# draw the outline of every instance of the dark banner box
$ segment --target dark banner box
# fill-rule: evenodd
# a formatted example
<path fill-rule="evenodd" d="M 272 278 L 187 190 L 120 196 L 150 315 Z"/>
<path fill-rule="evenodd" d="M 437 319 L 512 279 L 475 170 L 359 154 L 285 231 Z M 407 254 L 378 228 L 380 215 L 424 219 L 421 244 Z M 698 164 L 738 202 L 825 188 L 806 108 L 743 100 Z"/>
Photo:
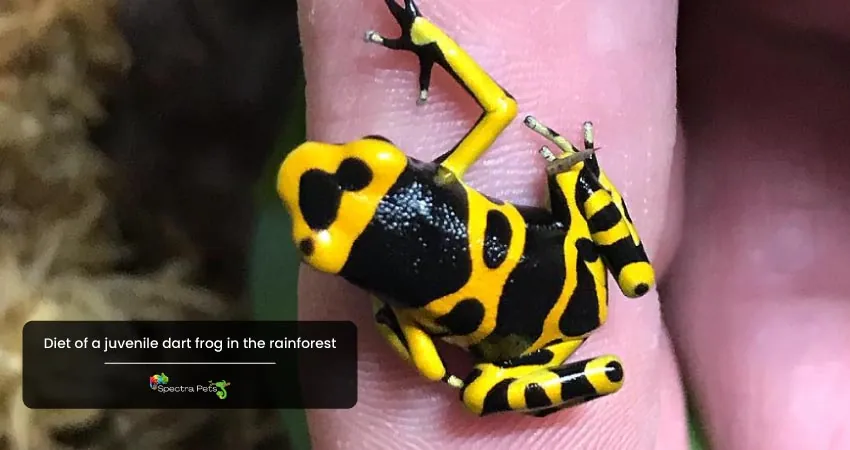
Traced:
<path fill-rule="evenodd" d="M 191 321 L 142 321 L 130 322 L 108 321 L 82 322 L 60 321 L 32 321 L 23 328 L 23 402 L 32 409 L 58 409 L 273 408 L 348 409 L 357 403 L 357 328 L 352 322 Z"/>

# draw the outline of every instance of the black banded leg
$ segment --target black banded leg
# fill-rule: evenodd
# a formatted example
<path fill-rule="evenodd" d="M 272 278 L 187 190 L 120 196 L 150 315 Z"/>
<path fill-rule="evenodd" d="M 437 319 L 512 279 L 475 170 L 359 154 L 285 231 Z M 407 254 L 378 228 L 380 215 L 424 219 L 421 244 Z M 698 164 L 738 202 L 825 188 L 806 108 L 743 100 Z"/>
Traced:
<path fill-rule="evenodd" d="M 590 189 L 587 198 L 581 208 L 590 228 L 591 238 L 622 293 L 631 299 L 645 295 L 655 284 L 654 270 L 635 227 L 628 216 L 625 204 L 613 187 L 606 189 L 596 177 L 588 176 L 584 178 Z"/>
<path fill-rule="evenodd" d="M 463 381 L 458 377 L 448 373 L 431 337 L 416 325 L 403 319 L 404 315 L 396 312 L 393 308 L 377 298 L 373 297 L 373 306 L 374 320 L 379 332 L 401 358 L 410 363 L 417 369 L 420 374 L 433 381 L 441 381 L 455 388 L 463 388 Z"/>
<path fill-rule="evenodd" d="M 460 397 L 469 410 L 481 416 L 510 411 L 522 412 L 533 416 L 542 417 L 557 411 L 584 403 L 617 392 L 622 386 L 624 378 L 624 370 L 621 362 L 616 356 L 602 356 L 555 367 L 535 368 L 517 377 L 508 374 L 506 370 L 493 365 L 479 364 L 468 379 Z"/>
<path fill-rule="evenodd" d="M 624 295 L 631 298 L 642 297 L 655 285 L 654 271 L 640 238 L 628 212 L 624 199 L 599 166 L 594 155 L 599 148 L 595 147 L 592 122 L 583 123 L 584 151 L 579 151 L 570 143 L 556 132 L 530 115 L 525 120 L 526 126 L 557 145 L 563 152 L 559 155 L 554 155 L 548 147 L 541 148 L 541 155 L 548 160 L 547 171 L 552 177 L 570 170 L 580 162 L 584 162 L 584 170 L 580 172 L 581 187 L 585 188 L 579 195 L 580 209 L 590 228 L 591 238 Z"/>
<path fill-rule="evenodd" d="M 555 341 L 537 352 L 506 361 L 478 364 L 464 381 L 465 385 L 460 394 L 462 401 L 469 410 L 480 416 L 509 411 L 522 412 L 531 415 L 546 414 L 615 392 L 621 387 L 623 378 L 622 363 L 614 356 L 603 356 L 562 365 L 567 358 L 583 343 L 584 339 Z"/>
<path fill-rule="evenodd" d="M 632 298 L 644 296 L 655 283 L 654 271 L 632 220 L 628 213 L 628 209 L 623 198 L 604 173 L 597 165 L 595 169 L 599 176 L 587 176 L 586 181 L 590 189 L 589 195 L 583 206 L 584 213 L 588 220 L 593 240 L 624 295 Z M 591 122 L 584 122 L 584 145 L 586 149 L 594 148 L 593 128 Z"/>

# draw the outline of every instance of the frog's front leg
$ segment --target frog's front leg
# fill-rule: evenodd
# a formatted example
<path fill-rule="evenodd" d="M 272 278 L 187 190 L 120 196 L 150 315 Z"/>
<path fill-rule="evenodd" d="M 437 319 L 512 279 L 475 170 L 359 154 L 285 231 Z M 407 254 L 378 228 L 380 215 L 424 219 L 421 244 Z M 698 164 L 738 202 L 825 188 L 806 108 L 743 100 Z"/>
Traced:
<path fill-rule="evenodd" d="M 644 296 L 655 283 L 655 274 L 622 195 L 601 169 L 595 156 L 595 152 L 592 123 L 584 122 L 584 150 L 580 151 L 552 129 L 530 116 L 524 120 L 527 126 L 557 145 L 563 152 L 555 156 L 546 146 L 542 147 L 540 152 L 547 161 L 547 173 L 558 178 L 558 185 L 553 188 L 563 190 L 562 195 L 574 195 L 578 202 L 579 211 L 587 221 L 592 240 L 624 295 L 634 298 Z M 566 177 L 562 175 L 572 171 L 574 176 Z"/>
<path fill-rule="evenodd" d="M 544 416 L 561 409 L 614 393 L 620 389 L 623 383 L 624 373 L 620 360 L 614 356 L 601 356 L 562 365 L 568 357 L 584 340 L 567 340 L 555 342 L 534 353 L 505 361 L 477 364 L 470 375 L 464 381 L 465 385 L 461 391 L 461 399 L 468 409 L 480 416 L 502 412 L 517 411 L 536 416 Z"/>
<path fill-rule="evenodd" d="M 431 336 L 413 322 L 403 313 L 398 312 L 378 298 L 373 297 L 373 303 L 374 321 L 380 333 L 401 358 L 413 365 L 420 374 L 433 381 L 441 381 L 455 388 L 460 388 L 464 385 L 461 379 L 448 373 Z"/>
<path fill-rule="evenodd" d="M 392 49 L 411 51 L 418 56 L 420 64 L 419 83 L 420 87 L 419 104 L 423 103 L 427 100 L 433 64 L 439 64 L 472 95 L 484 112 L 474 126 L 457 144 L 453 149 L 436 159 L 448 172 L 446 178 L 460 179 L 471 165 L 489 148 L 517 114 L 517 104 L 513 97 L 504 89 L 464 50 L 450 37 L 420 14 L 418 8 L 412 0 L 404 0 L 404 8 L 392 0 L 384 0 L 401 28 L 401 35 L 397 38 L 387 38 L 373 31 L 366 32 L 367 41 Z"/>

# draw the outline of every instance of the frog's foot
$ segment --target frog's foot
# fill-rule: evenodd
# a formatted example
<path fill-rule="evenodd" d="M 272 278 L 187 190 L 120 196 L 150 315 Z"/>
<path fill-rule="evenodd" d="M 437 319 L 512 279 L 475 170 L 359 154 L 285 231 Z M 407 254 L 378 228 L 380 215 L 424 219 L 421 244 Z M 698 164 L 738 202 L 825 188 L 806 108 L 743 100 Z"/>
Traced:
<path fill-rule="evenodd" d="M 420 374 L 433 381 L 440 381 L 454 388 L 460 389 L 464 386 L 463 381 L 458 377 L 448 373 L 431 337 L 418 327 L 400 317 L 392 307 L 386 304 L 379 299 L 373 297 L 373 305 L 374 321 L 378 330 L 384 339 L 402 359 L 412 364 Z"/>
<path fill-rule="evenodd" d="M 613 356 L 602 356 L 552 367 L 529 365 L 512 366 L 508 364 L 497 365 L 486 363 L 477 365 L 465 382 L 465 386 L 461 391 L 461 399 L 468 409 L 480 416 L 502 412 L 513 411 L 525 413 L 532 416 L 542 417 L 557 411 L 617 392 L 622 387 L 624 375 L 623 366 L 619 359 Z"/>
<path fill-rule="evenodd" d="M 545 125 L 532 116 L 527 116 L 523 122 L 526 126 L 556 145 L 561 151 L 560 155 L 555 155 L 549 147 L 544 145 L 539 151 L 542 157 L 547 160 L 547 172 L 551 174 L 562 173 L 569 170 L 576 164 L 592 157 L 598 149 L 594 147 L 593 134 L 593 127 L 592 123 L 588 121 L 583 124 L 584 137 L 584 149 L 580 151 L 571 143 L 557 132 L 551 128 Z"/>
<path fill-rule="evenodd" d="M 413 30 L 418 24 L 417 19 L 421 18 L 418 8 L 413 0 L 404 0 L 404 6 L 399 5 L 395 0 L 384 0 L 388 8 L 401 28 L 401 35 L 396 38 L 389 38 L 371 30 L 365 34 L 365 41 L 380 45 L 389 49 L 410 51 L 417 55 L 420 67 L 419 84 L 420 91 L 417 103 L 421 105 L 427 102 L 433 66 L 441 55 L 440 49 L 428 35 L 439 31 L 432 26 L 426 27 L 417 34 L 417 41 L 423 42 L 414 42 L 413 36 Z"/>

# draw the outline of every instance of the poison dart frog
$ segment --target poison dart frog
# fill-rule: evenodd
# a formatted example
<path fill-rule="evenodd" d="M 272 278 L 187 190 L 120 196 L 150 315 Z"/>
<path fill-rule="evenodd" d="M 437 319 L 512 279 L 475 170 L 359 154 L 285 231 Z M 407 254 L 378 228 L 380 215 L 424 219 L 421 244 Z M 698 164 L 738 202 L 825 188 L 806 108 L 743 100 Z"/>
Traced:
<path fill-rule="evenodd" d="M 419 104 L 427 102 L 432 68 L 437 63 L 469 92 L 484 111 L 478 121 L 452 149 L 432 161 L 415 160 L 383 136 L 372 135 L 341 144 L 308 141 L 294 149 L 280 165 L 277 190 L 291 217 L 293 238 L 304 262 L 321 271 L 337 275 L 372 294 L 375 325 L 391 347 L 426 378 L 457 388 L 461 402 L 477 416 L 510 411 L 539 417 L 619 391 L 625 378 L 621 359 L 608 355 L 572 362 L 566 360 L 608 316 L 608 270 L 626 297 L 643 297 L 654 285 L 656 276 L 621 195 L 600 167 L 595 152 L 592 123 L 585 123 L 582 150 L 530 115 L 523 123 L 559 148 L 557 155 L 545 145 L 539 150 L 546 162 L 549 196 L 548 207 L 521 206 L 487 196 L 466 185 L 462 177 L 518 114 L 517 102 L 464 49 L 432 22 L 422 16 L 414 1 L 384 0 L 402 30 L 399 38 L 389 38 L 370 30 L 365 40 L 389 49 L 413 52 L 420 59 Z M 448 372 L 434 342 L 439 339 L 467 350 L 476 361 L 473 370 L 462 378 Z"/>

